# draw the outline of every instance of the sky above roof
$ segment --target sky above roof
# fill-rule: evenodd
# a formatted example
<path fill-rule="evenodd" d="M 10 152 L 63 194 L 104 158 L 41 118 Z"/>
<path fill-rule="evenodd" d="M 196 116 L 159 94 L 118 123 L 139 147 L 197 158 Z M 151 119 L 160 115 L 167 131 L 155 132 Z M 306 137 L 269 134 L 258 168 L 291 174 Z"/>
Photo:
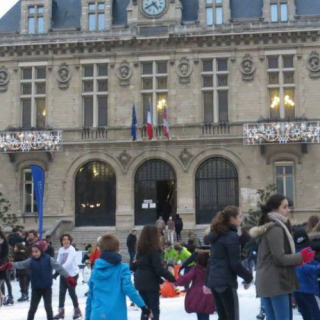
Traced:
<path fill-rule="evenodd" d="M 0 18 L 12 7 L 20 0 L 3 0 L 1 1 L 0 2 Z"/>

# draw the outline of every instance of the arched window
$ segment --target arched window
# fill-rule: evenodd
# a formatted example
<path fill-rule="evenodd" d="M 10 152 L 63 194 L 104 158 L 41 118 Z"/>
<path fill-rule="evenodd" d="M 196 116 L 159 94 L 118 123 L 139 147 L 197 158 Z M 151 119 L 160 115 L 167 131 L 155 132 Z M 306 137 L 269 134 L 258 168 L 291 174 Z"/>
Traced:
<path fill-rule="evenodd" d="M 135 224 L 137 225 L 154 224 L 158 217 L 161 215 L 166 222 L 169 218 L 169 216 L 174 216 L 176 212 L 176 175 L 174 169 L 167 162 L 157 159 L 150 160 L 142 164 L 137 171 L 135 177 Z"/>
<path fill-rule="evenodd" d="M 196 224 L 206 224 L 211 222 L 215 215 L 229 205 L 239 205 L 239 190 L 238 173 L 236 167 L 229 161 L 223 158 L 218 157 L 214 158 L 211 158 L 202 163 L 198 169 L 196 175 L 196 182 L 195 186 L 196 190 Z"/>
<path fill-rule="evenodd" d="M 103 162 L 95 161 L 86 164 L 80 168 L 77 174 L 75 183 L 76 197 L 76 202 L 75 209 L 76 207 L 75 222 L 76 226 L 115 226 L 116 194 L 116 178 L 113 169 Z"/>

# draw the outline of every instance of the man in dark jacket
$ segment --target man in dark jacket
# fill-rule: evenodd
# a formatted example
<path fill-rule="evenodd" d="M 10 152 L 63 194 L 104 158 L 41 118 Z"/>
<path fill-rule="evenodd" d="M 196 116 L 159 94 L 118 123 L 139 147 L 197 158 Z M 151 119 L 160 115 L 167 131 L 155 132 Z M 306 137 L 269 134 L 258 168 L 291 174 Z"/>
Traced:
<path fill-rule="evenodd" d="M 11 248 L 15 248 L 14 247 L 16 244 L 24 242 L 24 240 L 21 235 L 21 231 L 13 227 L 12 232 L 8 237 L 8 242 Z"/>
<path fill-rule="evenodd" d="M 137 234 L 137 232 L 136 230 L 132 230 L 132 232 L 128 235 L 127 240 L 127 246 L 130 258 L 130 265 L 131 265 L 135 257 L 136 253 Z"/>

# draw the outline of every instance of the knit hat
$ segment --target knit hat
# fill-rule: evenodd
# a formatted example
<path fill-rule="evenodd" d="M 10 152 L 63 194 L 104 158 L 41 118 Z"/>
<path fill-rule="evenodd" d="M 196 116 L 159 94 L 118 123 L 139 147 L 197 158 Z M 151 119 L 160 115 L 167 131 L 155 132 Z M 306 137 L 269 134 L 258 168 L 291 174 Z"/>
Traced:
<path fill-rule="evenodd" d="M 309 238 L 307 233 L 305 229 L 303 228 L 298 228 L 294 233 L 294 235 L 293 236 L 296 247 L 297 248 L 303 248 L 308 246 L 309 244 Z"/>
<path fill-rule="evenodd" d="M 32 247 L 38 248 L 42 254 L 43 253 L 47 250 L 47 243 L 44 241 L 39 241 L 35 243 Z"/>

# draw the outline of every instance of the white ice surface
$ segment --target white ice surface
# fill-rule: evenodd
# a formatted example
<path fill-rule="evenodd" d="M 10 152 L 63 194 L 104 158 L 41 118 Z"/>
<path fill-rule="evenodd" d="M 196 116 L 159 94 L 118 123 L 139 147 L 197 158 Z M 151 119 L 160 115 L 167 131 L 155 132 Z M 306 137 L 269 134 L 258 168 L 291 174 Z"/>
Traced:
<path fill-rule="evenodd" d="M 255 289 L 253 285 L 248 290 L 244 290 L 239 280 L 239 290 L 238 290 L 240 305 L 240 320 L 255 320 L 259 310 L 259 299 L 255 299 Z M 184 297 L 181 298 L 161 299 L 161 320 L 169 320 L 173 319 L 186 320 L 197 319 L 196 314 L 187 314 L 184 309 Z M 29 302 L 20 303 L 16 302 L 13 306 L 6 307 L 6 305 L 0 309 L 0 320 L 26 320 L 29 307 Z M 84 314 L 86 299 L 84 295 L 87 290 L 87 285 L 82 283 L 81 277 L 77 288 L 77 292 L 81 309 Z M 59 280 L 54 281 L 53 290 L 53 307 L 54 313 L 56 313 L 58 306 Z M 130 306 L 130 302 L 128 299 L 128 320 L 140 320 L 140 311 Z M 65 320 L 72 320 L 73 310 L 71 300 L 67 294 L 66 303 L 66 315 Z M 35 320 L 46 320 L 46 316 L 43 304 L 41 301 L 36 315 Z M 20 297 L 19 286 L 17 281 L 13 281 L 13 291 L 15 300 Z M 294 312 L 294 320 L 302 319 L 302 318 L 295 309 Z M 217 320 L 218 318 L 216 314 L 210 316 L 210 320 Z"/>

